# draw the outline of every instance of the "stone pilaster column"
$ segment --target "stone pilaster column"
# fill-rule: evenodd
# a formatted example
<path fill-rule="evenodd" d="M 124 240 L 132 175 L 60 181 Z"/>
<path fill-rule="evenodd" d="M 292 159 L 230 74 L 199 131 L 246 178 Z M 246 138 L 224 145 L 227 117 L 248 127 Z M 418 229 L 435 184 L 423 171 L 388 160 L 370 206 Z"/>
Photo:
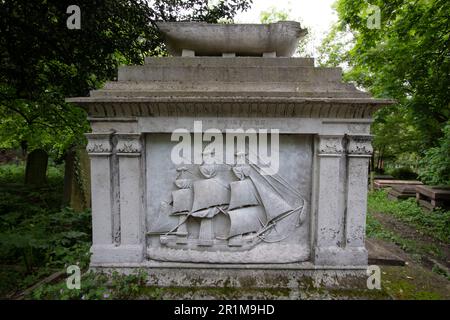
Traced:
<path fill-rule="evenodd" d="M 116 149 L 119 165 L 119 189 L 120 197 L 119 201 L 120 215 L 120 248 L 123 250 L 122 261 L 131 262 L 142 262 L 144 255 L 144 223 L 142 203 L 142 196 L 143 174 L 141 168 L 141 153 L 143 148 L 140 134 L 116 134 L 117 142 Z"/>
<path fill-rule="evenodd" d="M 346 249 L 354 251 L 355 257 L 357 254 L 359 263 L 367 263 L 367 252 L 365 248 L 365 232 L 367 203 L 368 181 L 368 170 L 369 160 L 373 151 L 371 143 L 371 135 L 355 135 L 348 137 L 347 152 L 348 161 L 347 166 L 347 196 L 346 200 L 347 206 L 347 212 L 345 222 L 345 233 Z"/>
<path fill-rule="evenodd" d="M 91 260 L 93 263 L 102 262 L 106 252 L 114 246 L 113 241 L 113 229 L 112 206 L 113 201 L 112 184 L 112 172 L 111 159 L 112 151 L 111 134 L 95 133 L 85 134 L 88 140 L 87 151 L 90 157 L 91 163 L 91 180 L 92 212 L 92 221 L 93 243 L 91 250 L 93 254 Z"/>
<path fill-rule="evenodd" d="M 316 176 L 317 186 L 315 226 L 314 233 L 314 263 L 317 265 L 335 265 L 339 264 L 339 257 L 340 245 L 342 241 L 342 229 L 343 213 L 340 204 L 340 196 L 342 188 L 341 166 L 341 162 L 344 155 L 343 140 L 343 135 L 325 135 L 319 137 L 319 144 L 317 152 L 318 157 L 317 162 L 317 166 L 318 172 Z"/>

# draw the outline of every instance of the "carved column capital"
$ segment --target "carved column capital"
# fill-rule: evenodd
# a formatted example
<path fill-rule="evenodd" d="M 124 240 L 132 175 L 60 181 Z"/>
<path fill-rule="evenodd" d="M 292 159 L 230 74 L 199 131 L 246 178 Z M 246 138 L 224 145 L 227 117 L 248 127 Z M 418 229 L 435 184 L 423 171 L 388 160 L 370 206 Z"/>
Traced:
<path fill-rule="evenodd" d="M 115 136 L 117 139 L 116 150 L 118 155 L 127 156 L 140 156 L 141 154 L 142 148 L 141 135 L 139 134 L 116 134 Z"/>
<path fill-rule="evenodd" d="M 371 143 L 372 139 L 372 135 L 355 135 L 353 136 L 348 136 L 348 141 L 347 150 L 348 156 L 353 157 L 369 157 L 371 156 L 373 152 L 373 148 Z"/>
<path fill-rule="evenodd" d="M 340 156 L 344 153 L 343 142 L 343 136 L 329 135 L 325 135 L 327 136 L 319 136 L 320 141 L 319 142 L 319 156 Z"/>
<path fill-rule="evenodd" d="M 88 138 L 88 143 L 86 149 L 89 155 L 102 156 L 107 156 L 111 155 L 112 151 L 111 134 L 107 133 L 88 133 L 84 135 Z"/>

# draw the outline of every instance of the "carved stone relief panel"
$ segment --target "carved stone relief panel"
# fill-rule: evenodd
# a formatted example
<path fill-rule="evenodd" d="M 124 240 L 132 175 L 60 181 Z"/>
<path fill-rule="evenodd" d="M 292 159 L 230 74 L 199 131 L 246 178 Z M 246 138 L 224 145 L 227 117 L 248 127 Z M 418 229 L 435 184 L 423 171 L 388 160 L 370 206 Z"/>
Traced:
<path fill-rule="evenodd" d="M 247 150 L 235 150 L 236 161 L 227 164 L 225 157 L 223 163 L 210 164 L 206 161 L 200 164 L 191 163 L 176 165 L 171 160 L 172 149 L 176 143 L 170 141 L 170 134 L 147 134 L 146 138 L 147 230 L 147 252 L 149 260 L 170 261 L 224 263 L 262 263 L 291 262 L 308 260 L 310 254 L 309 217 L 311 185 L 312 155 L 312 137 L 307 135 L 280 135 L 279 140 L 279 171 L 272 175 L 265 175 L 257 163 L 251 161 Z M 207 155 L 204 148 L 204 161 Z"/>

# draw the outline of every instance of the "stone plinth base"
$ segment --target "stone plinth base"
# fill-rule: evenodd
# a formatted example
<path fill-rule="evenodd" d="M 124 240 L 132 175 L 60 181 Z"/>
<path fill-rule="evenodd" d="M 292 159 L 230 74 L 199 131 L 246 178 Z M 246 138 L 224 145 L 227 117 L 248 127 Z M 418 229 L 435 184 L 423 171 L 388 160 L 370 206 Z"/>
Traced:
<path fill-rule="evenodd" d="M 366 289 L 367 276 L 365 267 L 318 267 L 308 262 L 296 264 L 232 265 L 221 265 L 166 263 L 157 263 L 147 262 L 140 264 L 91 264 L 91 270 L 108 273 L 116 271 L 126 274 L 137 273 L 140 269 L 148 274 L 148 285 L 162 287 L 225 287 L 248 288 L 290 288 L 311 289 L 316 288 L 339 289 Z"/>
<path fill-rule="evenodd" d="M 106 264 L 114 262 L 122 263 L 131 261 L 138 263 L 142 261 L 144 249 L 143 245 L 121 245 L 117 246 L 113 245 L 93 245 L 91 248 L 92 255 L 91 260 L 91 264 Z"/>
<path fill-rule="evenodd" d="M 368 262 L 368 253 L 365 247 L 345 248 L 345 249 L 337 247 L 322 247 L 315 249 L 314 258 L 315 263 L 319 265 L 331 265 L 336 266 L 343 265 L 348 265 L 349 260 L 356 265 L 366 265 Z"/>

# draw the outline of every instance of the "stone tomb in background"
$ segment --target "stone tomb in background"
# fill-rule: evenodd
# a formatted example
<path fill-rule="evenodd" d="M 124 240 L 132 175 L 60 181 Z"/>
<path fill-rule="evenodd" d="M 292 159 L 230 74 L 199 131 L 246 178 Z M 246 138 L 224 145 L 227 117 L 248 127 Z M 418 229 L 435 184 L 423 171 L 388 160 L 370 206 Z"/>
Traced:
<path fill-rule="evenodd" d="M 92 128 L 87 149 L 91 159 L 93 232 L 91 267 L 98 270 L 118 269 L 124 271 L 142 268 L 149 269 L 149 283 L 159 285 L 182 285 L 285 286 L 293 279 L 310 276 L 320 280 L 331 276 L 366 275 L 367 251 L 364 244 L 366 211 L 368 162 L 372 152 L 370 130 L 371 116 L 376 109 L 392 101 L 374 99 L 349 84 L 342 83 L 340 68 L 315 68 L 313 59 L 290 57 L 305 32 L 295 21 L 269 25 L 212 25 L 200 23 L 160 23 L 161 28 L 173 57 L 147 58 L 143 66 L 127 66 L 119 68 L 118 81 L 106 83 L 103 89 L 92 91 L 89 97 L 67 99 L 86 108 Z M 231 129 L 256 130 L 259 148 L 263 132 L 279 131 L 279 169 L 276 175 L 262 175 L 261 164 L 249 161 L 249 149 L 232 151 L 246 164 L 218 163 L 175 164 L 170 154 L 178 141 L 171 141 L 171 134 L 179 128 L 189 132 L 192 139 L 213 129 L 223 133 Z M 201 121 L 201 132 L 194 133 L 195 121 Z M 208 157 L 204 141 L 201 147 L 203 156 Z"/>

